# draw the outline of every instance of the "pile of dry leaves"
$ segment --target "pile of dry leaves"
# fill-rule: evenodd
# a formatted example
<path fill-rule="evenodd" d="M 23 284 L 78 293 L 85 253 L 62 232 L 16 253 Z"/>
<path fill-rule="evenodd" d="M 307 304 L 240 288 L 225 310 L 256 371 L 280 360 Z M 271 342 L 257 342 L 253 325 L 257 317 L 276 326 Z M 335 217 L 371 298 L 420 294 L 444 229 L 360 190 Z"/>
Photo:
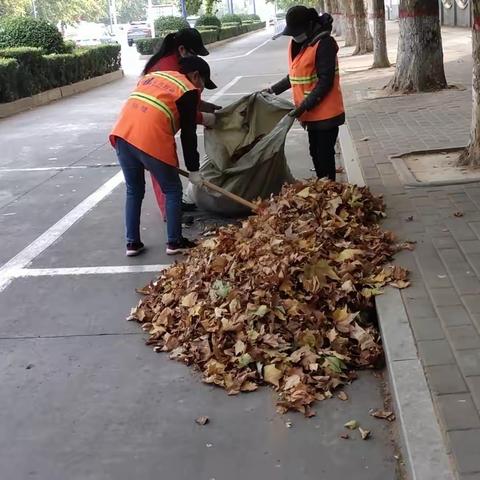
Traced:
<path fill-rule="evenodd" d="M 184 262 L 176 264 L 164 271 L 157 281 L 141 290 L 146 296 L 132 312 L 130 319 L 139 321 L 149 336 L 148 343 L 158 351 L 170 351 L 170 357 L 196 367 L 202 372 L 204 382 L 224 387 L 229 395 L 253 391 L 266 382 L 273 385 L 279 393 L 278 409 L 283 413 L 291 408 L 312 416 L 311 403 L 333 396 L 333 390 L 355 378 L 355 369 L 381 366 L 383 354 L 378 331 L 365 314 L 374 295 L 380 294 L 382 286 L 391 283 L 400 288 L 408 286 L 406 270 L 384 266 L 399 247 L 391 233 L 382 230 L 377 223 L 384 210 L 382 200 L 372 195 L 368 189 L 327 181 L 312 181 L 285 186 L 280 195 L 260 206 L 258 214 L 250 217 L 240 226 L 221 227 L 214 237 L 204 240 Z"/>

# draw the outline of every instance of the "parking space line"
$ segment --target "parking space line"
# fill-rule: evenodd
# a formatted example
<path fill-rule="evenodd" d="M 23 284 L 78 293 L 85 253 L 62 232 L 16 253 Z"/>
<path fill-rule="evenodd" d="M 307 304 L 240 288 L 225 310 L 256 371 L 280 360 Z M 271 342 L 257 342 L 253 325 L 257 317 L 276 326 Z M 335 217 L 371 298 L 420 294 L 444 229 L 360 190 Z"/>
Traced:
<path fill-rule="evenodd" d="M 119 185 L 123 182 L 123 172 L 118 172 L 83 201 L 75 207 L 56 223 L 52 226 L 9 261 L 0 268 L 0 293 L 9 285 L 13 278 L 13 273 L 25 267 L 50 246 L 59 238 L 73 225 L 84 216 L 106 197 Z"/>
<path fill-rule="evenodd" d="M 167 264 L 155 264 L 153 265 L 134 265 L 112 266 L 75 267 L 53 268 L 25 268 L 13 269 L 11 272 L 11 276 L 15 278 L 50 276 L 66 276 L 89 275 L 121 274 L 124 273 L 140 273 L 159 272 L 171 266 Z"/>
<path fill-rule="evenodd" d="M 107 164 L 103 164 L 81 165 L 61 166 L 39 167 L 13 168 L 0 168 L 0 173 L 25 172 L 30 172 L 55 171 L 59 171 L 79 169 L 101 168 L 108 167 L 119 167 L 119 163 L 109 163 Z"/>
<path fill-rule="evenodd" d="M 267 44 L 267 43 L 271 41 L 271 38 L 269 38 L 263 42 L 247 52 L 243 54 L 228 57 L 214 58 L 209 59 L 209 63 L 215 62 L 222 61 L 237 59 L 246 57 L 250 55 L 260 48 Z"/>

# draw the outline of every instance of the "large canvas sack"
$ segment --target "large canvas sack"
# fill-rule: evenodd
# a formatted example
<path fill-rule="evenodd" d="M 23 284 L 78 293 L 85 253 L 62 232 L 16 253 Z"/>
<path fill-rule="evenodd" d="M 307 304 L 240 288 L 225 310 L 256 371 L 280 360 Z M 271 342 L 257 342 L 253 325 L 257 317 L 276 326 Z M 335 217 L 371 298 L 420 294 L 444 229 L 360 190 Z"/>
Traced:
<path fill-rule="evenodd" d="M 199 169 L 204 178 L 217 185 L 248 200 L 263 199 L 279 192 L 284 183 L 294 181 L 286 160 L 284 150 L 286 135 L 295 120 L 286 114 L 294 108 L 289 101 L 270 94 L 256 93 L 244 97 L 217 113 L 217 120 L 215 128 L 205 130 L 205 142 L 206 160 Z M 203 209 L 227 216 L 236 216 L 250 213 L 248 209 L 204 187 L 193 186 L 192 193 L 196 204 Z M 256 141 L 255 145 L 250 147 Z"/>

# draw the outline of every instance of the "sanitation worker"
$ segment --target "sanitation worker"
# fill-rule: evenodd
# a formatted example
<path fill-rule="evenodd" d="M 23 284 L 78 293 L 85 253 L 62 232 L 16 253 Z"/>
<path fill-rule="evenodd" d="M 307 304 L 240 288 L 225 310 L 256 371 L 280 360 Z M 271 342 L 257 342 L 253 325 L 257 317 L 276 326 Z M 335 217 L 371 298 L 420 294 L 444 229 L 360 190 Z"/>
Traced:
<path fill-rule="evenodd" d="M 289 72 L 287 76 L 272 86 L 266 91 L 278 95 L 291 88 L 295 107 L 289 114 L 298 119 L 308 132 L 310 154 L 312 158 L 317 178 L 327 177 L 332 180 L 336 179 L 335 156 L 335 146 L 339 131 L 339 126 L 345 123 L 345 113 L 339 75 L 337 52 L 339 47 L 331 35 L 333 19 L 329 14 L 318 15 L 316 9 L 303 6 L 294 6 L 289 9 L 286 15 L 286 26 L 282 34 L 292 37 L 289 47 Z"/>
<path fill-rule="evenodd" d="M 136 256 L 145 249 L 140 236 L 140 223 L 141 207 L 145 191 L 145 170 L 149 170 L 159 184 L 166 197 L 167 227 L 167 240 L 166 253 L 170 255 L 182 253 L 196 244 L 182 236 L 182 186 L 177 169 L 178 163 L 175 140 L 175 134 L 180 130 L 185 165 L 190 173 L 189 180 L 195 185 L 200 185 L 202 181 L 199 171 L 199 156 L 197 148 L 196 123 L 197 112 L 200 95 L 204 88 L 211 89 L 217 88 L 210 78 L 210 68 L 204 60 L 196 56 L 191 56 L 180 59 L 180 71 L 151 72 L 140 79 L 135 89 L 130 95 L 110 135 L 110 140 L 115 149 L 125 178 L 126 194 L 125 222 L 126 226 L 126 256 Z"/>

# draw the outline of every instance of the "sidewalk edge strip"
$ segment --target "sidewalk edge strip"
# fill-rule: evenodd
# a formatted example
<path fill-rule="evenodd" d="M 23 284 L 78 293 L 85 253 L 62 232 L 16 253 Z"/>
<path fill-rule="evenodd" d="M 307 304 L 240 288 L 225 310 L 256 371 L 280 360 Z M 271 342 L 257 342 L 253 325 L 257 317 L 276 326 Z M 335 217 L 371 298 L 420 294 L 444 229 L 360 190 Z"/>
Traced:
<path fill-rule="evenodd" d="M 424 371 L 418 356 L 414 338 L 400 292 L 388 286 L 383 294 L 374 299 L 385 352 L 390 388 L 400 426 L 401 445 L 404 455 L 408 474 L 411 480 L 455 480 L 445 443 L 434 408 L 433 402 Z M 363 187 L 365 182 L 357 152 L 348 125 L 340 127 L 340 144 L 348 181 Z"/>

